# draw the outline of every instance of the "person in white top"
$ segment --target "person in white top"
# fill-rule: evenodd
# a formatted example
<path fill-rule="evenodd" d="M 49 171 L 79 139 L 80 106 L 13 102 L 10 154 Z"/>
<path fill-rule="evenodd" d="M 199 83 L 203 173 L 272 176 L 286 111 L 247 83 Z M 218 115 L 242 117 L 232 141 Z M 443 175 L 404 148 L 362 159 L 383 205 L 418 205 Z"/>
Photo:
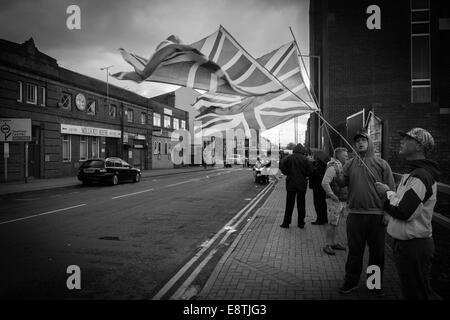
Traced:
<path fill-rule="evenodd" d="M 381 183 L 375 183 L 379 195 L 385 199 L 385 210 L 391 216 L 387 228 L 387 232 L 394 240 L 393 252 L 397 269 L 401 282 L 403 295 L 406 299 L 419 300 L 427 300 L 437 298 L 430 284 L 431 267 L 434 254 L 434 244 L 432 236 L 432 217 L 437 198 L 437 179 L 440 174 L 436 161 L 425 159 L 434 146 L 434 139 L 429 132 L 421 128 L 415 128 L 406 133 L 398 132 L 402 137 L 399 154 L 405 156 L 410 168 L 409 173 L 404 174 L 395 192 L 386 185 Z"/>

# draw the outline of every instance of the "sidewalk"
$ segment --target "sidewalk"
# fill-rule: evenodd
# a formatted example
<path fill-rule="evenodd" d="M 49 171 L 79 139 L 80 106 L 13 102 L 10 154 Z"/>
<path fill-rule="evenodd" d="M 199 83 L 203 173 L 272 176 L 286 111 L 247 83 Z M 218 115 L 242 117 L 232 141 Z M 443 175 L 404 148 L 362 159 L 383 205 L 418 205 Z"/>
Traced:
<path fill-rule="evenodd" d="M 76 176 L 45 179 L 30 179 L 26 184 L 24 181 L 4 182 L 0 183 L 0 195 L 22 192 L 41 190 L 73 186 L 81 183 Z M 209 167 L 205 170 L 202 166 L 198 166 L 194 167 L 188 167 L 164 169 L 160 169 L 142 170 L 141 173 L 142 178 L 153 177 L 177 174 L 201 171 L 207 171 L 221 169 L 218 167 Z"/>
<path fill-rule="evenodd" d="M 285 202 L 285 182 L 283 177 L 276 185 L 273 191 L 262 206 L 243 229 L 229 249 L 219 262 L 197 298 L 212 300 L 260 299 L 275 300 L 302 300 L 323 299 L 327 300 L 346 299 L 401 299 L 400 284 L 392 257 L 392 250 L 386 245 L 385 256 L 384 289 L 386 295 L 382 298 L 378 298 L 369 293 L 365 285 L 365 273 L 361 275 L 360 286 L 358 290 L 347 295 L 341 295 L 337 289 L 342 285 L 347 254 L 347 251 L 336 251 L 336 256 L 330 256 L 322 252 L 322 248 L 325 242 L 325 234 L 326 226 L 317 226 L 309 224 L 315 220 L 315 212 L 313 206 L 312 191 L 308 190 L 306 201 L 307 212 L 305 229 L 297 228 L 297 212 L 295 207 L 291 226 L 288 230 L 279 227 L 283 219 Z M 346 221 L 342 219 L 338 228 L 338 241 L 346 245 L 345 227 Z M 368 256 L 366 248 L 363 270 L 367 267 Z"/>

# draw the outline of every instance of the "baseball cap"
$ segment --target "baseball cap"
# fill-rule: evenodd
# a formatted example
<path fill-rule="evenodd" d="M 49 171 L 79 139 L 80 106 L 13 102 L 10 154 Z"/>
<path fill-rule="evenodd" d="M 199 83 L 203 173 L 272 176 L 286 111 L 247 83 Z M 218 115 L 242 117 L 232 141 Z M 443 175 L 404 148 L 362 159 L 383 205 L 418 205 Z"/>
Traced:
<path fill-rule="evenodd" d="M 431 150 L 434 146 L 435 144 L 434 139 L 430 133 L 426 130 L 421 128 L 414 128 L 407 132 L 399 131 L 397 132 L 403 137 L 407 137 L 411 138 L 415 140 L 420 144 L 427 150 Z"/>
<path fill-rule="evenodd" d="M 353 139 L 354 139 L 355 142 L 359 137 L 367 138 L 365 139 L 369 140 L 369 137 L 367 133 L 362 131 L 358 131 L 354 137 Z"/>

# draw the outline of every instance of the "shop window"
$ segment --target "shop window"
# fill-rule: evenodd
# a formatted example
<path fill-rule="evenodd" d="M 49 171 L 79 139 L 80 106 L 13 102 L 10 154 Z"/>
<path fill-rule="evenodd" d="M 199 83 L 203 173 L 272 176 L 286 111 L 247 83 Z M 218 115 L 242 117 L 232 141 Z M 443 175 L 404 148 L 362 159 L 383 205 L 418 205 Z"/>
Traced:
<path fill-rule="evenodd" d="M 181 129 L 186 129 L 186 124 L 185 120 L 181 120 Z"/>
<path fill-rule="evenodd" d="M 30 84 L 26 84 L 26 102 L 30 104 L 37 104 L 37 86 L 35 85 Z"/>
<path fill-rule="evenodd" d="M 154 113 L 153 116 L 153 125 L 159 127 L 161 127 L 161 115 L 158 113 Z"/>
<path fill-rule="evenodd" d="M 171 118 L 170 116 L 166 116 L 165 114 L 164 119 L 164 128 L 171 128 Z"/>
<path fill-rule="evenodd" d="M 18 102 L 22 102 L 22 97 L 23 87 L 23 83 L 22 81 L 18 81 L 17 83 L 18 87 L 18 91 L 17 94 L 18 92 L 17 100 Z"/>
<path fill-rule="evenodd" d="M 99 138 L 97 137 L 92 137 L 91 146 L 91 151 L 92 149 L 91 155 L 92 153 L 92 158 L 98 158 L 99 156 Z"/>
<path fill-rule="evenodd" d="M 114 118 L 115 120 L 117 113 L 117 107 L 114 105 L 109 105 L 109 114 L 110 118 Z"/>
<path fill-rule="evenodd" d="M 140 121 L 141 124 L 146 124 L 146 113 L 142 112 L 141 114 Z"/>
<path fill-rule="evenodd" d="M 88 150 L 87 137 L 85 136 L 81 136 L 80 139 L 80 160 L 87 160 Z"/>
<path fill-rule="evenodd" d="M 71 109 L 71 94 L 67 93 L 63 93 L 58 103 L 58 106 L 61 108 L 69 110 Z"/>
<path fill-rule="evenodd" d="M 70 162 L 71 160 L 71 136 L 69 135 L 63 135 L 62 153 L 63 161 L 64 162 Z"/>

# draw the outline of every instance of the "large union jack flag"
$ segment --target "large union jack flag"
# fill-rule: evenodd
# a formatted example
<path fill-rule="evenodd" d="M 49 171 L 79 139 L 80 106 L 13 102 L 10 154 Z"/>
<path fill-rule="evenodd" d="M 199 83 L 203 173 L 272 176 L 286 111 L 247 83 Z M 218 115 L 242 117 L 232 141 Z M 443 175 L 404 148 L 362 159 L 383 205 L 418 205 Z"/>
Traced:
<path fill-rule="evenodd" d="M 272 92 L 282 92 L 282 87 L 273 75 L 258 63 L 252 56 L 248 54 L 222 25 L 216 32 L 205 38 L 190 45 L 182 45 L 177 37 L 171 36 L 159 45 L 150 59 L 146 59 L 138 55 L 129 52 L 124 49 L 119 49 L 123 59 L 133 67 L 135 71 L 131 72 L 120 72 L 112 75 L 116 78 L 122 80 L 131 80 L 136 82 L 149 81 L 168 83 L 204 90 L 215 93 L 223 93 L 247 96 L 262 95 Z"/>
<path fill-rule="evenodd" d="M 285 87 L 284 91 L 253 97 L 244 97 L 236 95 L 216 94 L 209 92 L 198 97 L 194 107 L 201 113 L 195 118 L 203 123 L 196 128 L 196 135 L 210 135 L 230 129 L 243 128 L 248 138 L 250 134 L 250 129 L 261 130 L 269 129 L 295 117 L 316 111 L 317 107 L 303 79 L 298 58 L 298 52 L 295 43 L 291 42 L 259 58 L 257 62 L 281 81 Z"/>

